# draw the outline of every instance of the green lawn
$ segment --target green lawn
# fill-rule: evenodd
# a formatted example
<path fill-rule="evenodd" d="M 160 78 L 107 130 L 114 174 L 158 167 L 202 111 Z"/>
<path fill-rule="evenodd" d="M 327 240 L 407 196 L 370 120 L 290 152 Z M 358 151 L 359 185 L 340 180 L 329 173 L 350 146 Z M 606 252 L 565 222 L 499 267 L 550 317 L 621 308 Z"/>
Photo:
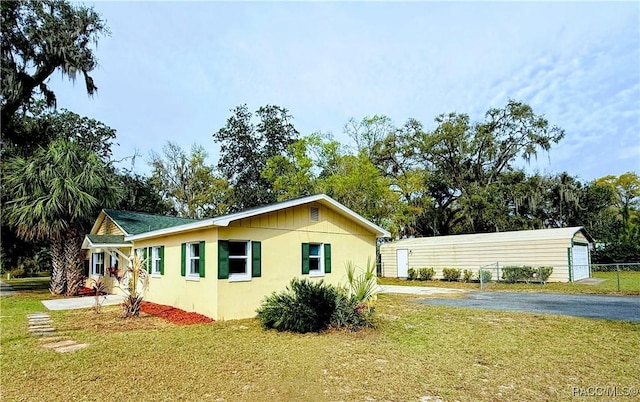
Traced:
<path fill-rule="evenodd" d="M 380 295 L 377 305 L 377 328 L 354 333 L 340 332 L 301 335 L 263 330 L 255 319 L 188 326 L 177 326 L 150 315 L 131 320 L 120 319 L 118 306 L 105 308 L 98 316 L 88 309 L 50 313 L 58 330 L 77 341 L 86 342 L 91 346 L 71 354 L 59 354 L 41 347 L 38 340 L 28 334 L 26 313 L 45 311 L 39 300 L 50 297 L 45 291 L 1 298 L 1 374 L 2 400 L 29 400 L 67 401 L 74 400 L 203 401 L 307 401 L 330 400 L 358 401 L 375 400 L 416 401 L 438 396 L 447 401 L 538 401 L 571 399 L 573 387 L 607 386 L 636 387 L 640 384 L 640 324 L 600 320 L 419 305 L 413 296 Z"/>
<path fill-rule="evenodd" d="M 617 291 L 617 283 L 616 272 L 594 272 L 592 276 L 595 278 L 604 279 L 604 281 L 596 285 L 591 285 L 575 283 L 548 283 L 543 285 L 536 283 L 516 283 L 492 282 L 484 285 L 483 290 L 492 291 L 540 291 L 568 293 L 603 294 L 613 294 L 640 295 L 640 272 L 628 271 L 622 271 L 620 274 L 620 292 Z M 378 278 L 379 284 L 387 285 L 422 286 L 456 288 L 479 290 L 481 285 L 477 282 L 466 283 L 462 282 L 450 282 L 437 280 L 427 281 L 409 281 L 405 279 L 391 278 Z"/>
<path fill-rule="evenodd" d="M 44 290 L 49 289 L 50 277 L 31 277 L 27 278 L 14 278 L 9 280 L 5 279 L 4 282 L 12 286 L 16 290 Z"/>

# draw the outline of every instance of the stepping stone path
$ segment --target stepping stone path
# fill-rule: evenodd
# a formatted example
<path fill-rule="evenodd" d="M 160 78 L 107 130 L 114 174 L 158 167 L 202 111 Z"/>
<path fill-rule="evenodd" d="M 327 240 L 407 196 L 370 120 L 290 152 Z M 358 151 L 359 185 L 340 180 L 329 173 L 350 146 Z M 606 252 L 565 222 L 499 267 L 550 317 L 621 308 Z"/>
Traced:
<path fill-rule="evenodd" d="M 53 322 L 48 313 L 35 313 L 33 314 L 28 314 L 27 316 L 29 323 L 29 332 L 34 336 L 39 337 L 43 347 L 53 350 L 60 353 L 72 352 L 86 347 L 89 345 L 83 343 L 79 343 L 64 336 L 58 334 L 55 327 L 52 326 Z"/>

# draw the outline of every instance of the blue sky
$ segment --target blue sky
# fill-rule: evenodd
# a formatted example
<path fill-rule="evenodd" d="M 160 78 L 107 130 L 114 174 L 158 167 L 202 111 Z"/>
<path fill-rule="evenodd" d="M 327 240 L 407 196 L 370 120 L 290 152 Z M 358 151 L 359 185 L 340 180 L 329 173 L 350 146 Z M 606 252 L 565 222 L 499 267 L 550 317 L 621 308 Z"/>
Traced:
<path fill-rule="evenodd" d="M 88 98 L 80 81 L 73 84 L 56 74 L 49 80 L 58 97 L 58 106 L 101 121 L 117 130 L 116 159 L 139 152 L 134 171 L 147 175 L 149 151 L 160 152 L 166 141 L 175 141 L 187 149 L 195 143 L 205 146 L 214 164 L 219 156 L 211 134 L 221 128 L 235 106 L 246 103 L 251 111 L 270 103 L 288 108 L 295 125 L 304 136 L 318 131 L 331 132 L 340 142 L 350 142 L 342 129 L 350 117 L 358 119 L 375 114 L 387 115 L 399 126 L 409 118 L 419 119 L 428 130 L 434 128 L 433 118 L 442 113 L 456 112 L 469 114 L 473 120 L 480 120 L 489 108 L 504 106 L 509 98 L 525 101 L 553 124 L 566 130 L 566 138 L 528 167 L 545 174 L 566 171 L 584 180 L 631 171 L 640 172 L 640 2 L 560 3 L 312 2 L 296 3 L 164 2 L 89 2 L 106 20 L 112 35 L 100 39 L 96 53 L 101 67 L 92 74 L 99 89 L 96 97 Z"/>

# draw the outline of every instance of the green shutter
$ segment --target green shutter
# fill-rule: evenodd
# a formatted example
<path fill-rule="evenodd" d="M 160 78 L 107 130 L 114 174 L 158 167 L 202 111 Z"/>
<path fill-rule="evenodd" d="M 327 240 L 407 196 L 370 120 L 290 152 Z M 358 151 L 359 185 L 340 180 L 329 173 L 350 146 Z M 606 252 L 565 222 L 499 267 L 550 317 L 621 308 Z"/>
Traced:
<path fill-rule="evenodd" d="M 324 244 L 324 272 L 327 273 L 331 273 L 331 245 L 329 244 Z"/>
<path fill-rule="evenodd" d="M 218 279 L 228 279 L 229 275 L 229 242 L 224 240 L 218 240 Z"/>
<path fill-rule="evenodd" d="M 199 244 L 199 276 L 202 278 L 206 277 L 205 276 L 205 243 L 206 242 L 202 241 Z"/>
<path fill-rule="evenodd" d="M 163 275 L 164 275 L 164 246 L 160 246 L 160 251 L 159 249 L 160 255 L 160 274 Z"/>
<path fill-rule="evenodd" d="M 181 276 L 185 276 L 186 274 L 186 243 L 182 243 L 181 246 Z"/>
<path fill-rule="evenodd" d="M 309 260 L 309 243 L 302 243 L 302 274 L 309 274 L 310 267 Z"/>
<path fill-rule="evenodd" d="M 252 255 L 252 272 L 251 277 L 261 277 L 261 242 L 257 241 L 251 241 Z"/>
<path fill-rule="evenodd" d="M 150 247 L 144 249 L 145 253 L 145 268 L 149 274 L 152 271 L 150 270 L 151 266 L 151 260 L 153 255 L 152 252 L 152 248 Z"/>

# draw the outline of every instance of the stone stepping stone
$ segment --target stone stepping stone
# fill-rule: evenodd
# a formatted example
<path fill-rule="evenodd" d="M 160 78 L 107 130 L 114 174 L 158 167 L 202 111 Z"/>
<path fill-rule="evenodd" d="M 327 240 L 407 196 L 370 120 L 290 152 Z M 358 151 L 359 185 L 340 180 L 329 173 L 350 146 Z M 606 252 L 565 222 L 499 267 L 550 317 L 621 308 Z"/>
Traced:
<path fill-rule="evenodd" d="M 77 344 L 77 343 L 73 345 L 59 347 L 54 349 L 56 352 L 60 353 L 64 353 L 71 352 L 84 348 L 88 346 L 88 344 Z"/>
<path fill-rule="evenodd" d="M 35 331 L 39 330 L 50 331 L 54 331 L 55 329 L 53 326 L 49 325 L 32 325 L 29 327 L 29 331 Z"/>
<path fill-rule="evenodd" d="M 57 348 L 69 346 L 78 344 L 76 343 L 78 342 L 68 339 L 70 340 L 63 340 L 51 343 L 43 344 L 42 346 L 46 348 L 53 349 L 57 349 Z"/>
<path fill-rule="evenodd" d="M 40 328 L 30 328 L 29 331 L 30 332 L 33 334 L 38 333 L 46 333 L 50 334 L 56 331 L 56 329 L 52 327 L 42 327 Z"/>
<path fill-rule="evenodd" d="M 27 318 L 31 319 L 38 318 L 50 318 L 49 314 L 45 313 L 35 313 L 33 314 L 29 314 L 28 313 Z"/>
<path fill-rule="evenodd" d="M 49 319 L 47 320 L 29 320 L 29 324 L 31 325 L 48 324 L 53 323 L 53 321 Z"/>

